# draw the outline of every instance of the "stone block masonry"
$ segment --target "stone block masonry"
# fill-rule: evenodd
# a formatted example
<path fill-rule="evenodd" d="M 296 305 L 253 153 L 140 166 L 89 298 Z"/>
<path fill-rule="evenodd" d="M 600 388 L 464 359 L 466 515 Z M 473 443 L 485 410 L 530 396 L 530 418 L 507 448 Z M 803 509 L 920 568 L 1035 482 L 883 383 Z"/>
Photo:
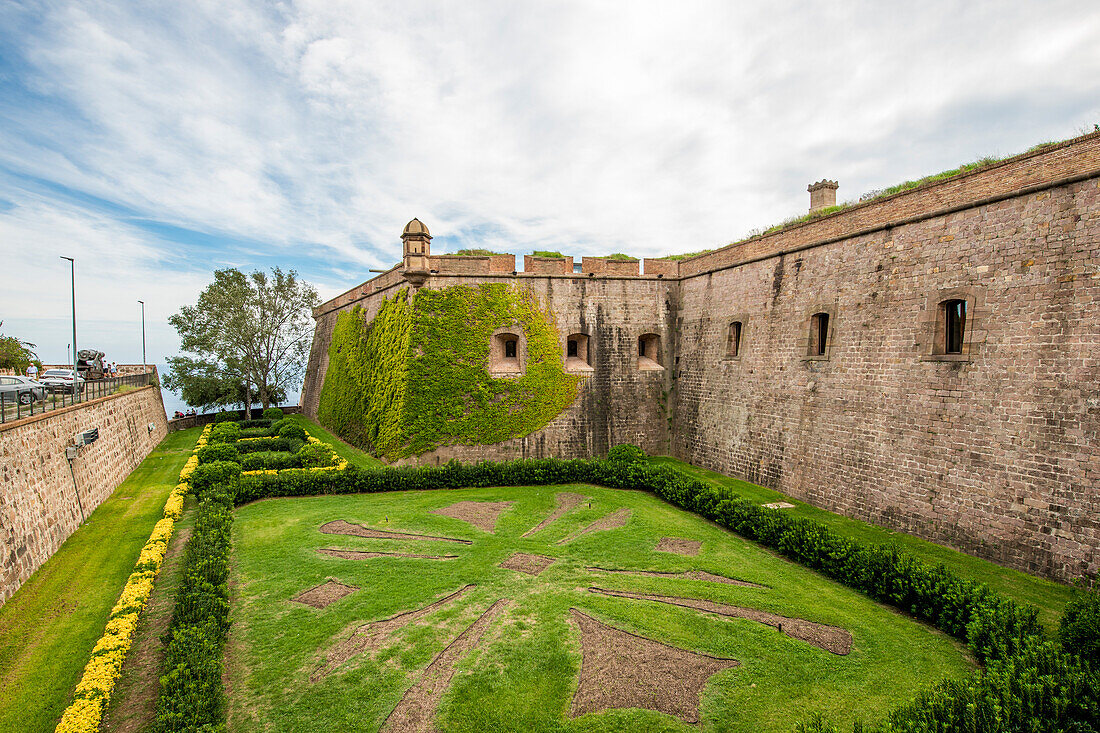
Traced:
<path fill-rule="evenodd" d="M 383 296 L 405 285 L 434 288 L 501 281 L 529 287 L 558 325 L 564 354 L 582 342 L 589 370 L 577 400 L 543 429 L 505 443 L 448 447 L 418 457 L 419 462 L 495 458 L 596 455 L 623 441 L 762 484 L 843 514 L 904 531 L 1019 569 L 1065 580 L 1100 571 L 1100 200 L 1100 133 L 1094 133 L 853 206 L 685 260 L 636 262 L 583 257 L 581 272 L 533 262 L 525 273 L 427 271 L 415 284 L 399 266 L 317 308 L 314 347 L 303 392 L 303 411 L 315 416 L 336 312 L 360 304 L 371 318 Z M 947 339 L 949 304 L 961 304 L 964 323 Z"/>
<path fill-rule="evenodd" d="M 0 558 L 0 604 L 7 600 L 62 544 L 81 524 L 81 506 L 86 517 L 94 511 L 167 434 L 167 423 L 159 388 L 153 386 L 116 394 L 0 426 Z M 81 449 L 70 467 L 65 454 L 76 432 L 94 427 L 99 429 L 99 440 Z"/>

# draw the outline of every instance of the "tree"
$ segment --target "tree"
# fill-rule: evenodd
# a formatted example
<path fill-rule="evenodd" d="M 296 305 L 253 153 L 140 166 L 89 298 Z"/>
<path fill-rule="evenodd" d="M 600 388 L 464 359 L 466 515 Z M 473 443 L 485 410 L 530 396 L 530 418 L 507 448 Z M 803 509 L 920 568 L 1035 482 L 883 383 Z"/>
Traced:
<path fill-rule="evenodd" d="M 299 280 L 296 272 L 274 268 L 270 276 L 258 270 L 247 276 L 233 267 L 214 272 L 214 282 L 202 291 L 195 306 L 185 306 L 168 320 L 180 334 L 182 349 L 195 356 L 170 357 L 166 385 L 181 392 L 192 407 L 238 403 L 239 389 L 243 387 L 246 412 L 256 396 L 266 410 L 272 399 L 298 386 L 304 374 L 312 333 L 311 310 L 319 301 L 316 291 L 309 283 Z"/>
<path fill-rule="evenodd" d="M 35 351 L 35 344 L 27 342 L 13 336 L 5 336 L 0 333 L 0 368 L 12 370 L 18 374 L 23 372 L 32 363 L 41 366 Z M 4 323 L 0 321 L 0 328 Z"/>

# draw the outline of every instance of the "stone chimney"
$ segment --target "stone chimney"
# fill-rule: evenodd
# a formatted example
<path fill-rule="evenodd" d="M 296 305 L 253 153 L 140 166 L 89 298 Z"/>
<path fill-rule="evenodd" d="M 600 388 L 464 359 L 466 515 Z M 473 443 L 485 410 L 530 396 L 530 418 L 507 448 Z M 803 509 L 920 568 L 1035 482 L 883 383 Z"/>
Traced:
<path fill-rule="evenodd" d="M 838 182 L 824 179 L 819 182 L 810 184 L 807 189 L 810 194 L 810 213 L 836 205 L 836 191 L 838 188 Z"/>
<path fill-rule="evenodd" d="M 430 244 L 431 236 L 427 227 L 415 217 L 405 227 L 401 237 L 403 242 L 404 276 L 414 287 L 421 285 L 429 275 L 428 258 L 430 254 Z"/>

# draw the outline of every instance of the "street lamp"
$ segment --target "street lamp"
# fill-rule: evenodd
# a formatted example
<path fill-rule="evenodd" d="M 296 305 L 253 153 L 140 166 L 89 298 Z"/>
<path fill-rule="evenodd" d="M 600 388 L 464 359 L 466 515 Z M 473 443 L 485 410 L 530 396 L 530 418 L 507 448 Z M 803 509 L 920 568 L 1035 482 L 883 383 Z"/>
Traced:
<path fill-rule="evenodd" d="M 71 265 L 71 281 L 72 303 L 72 325 L 73 337 L 72 341 L 73 391 L 73 399 L 76 403 L 78 394 L 77 390 L 78 386 L 77 382 L 78 378 L 77 363 L 76 315 L 75 302 L 75 262 L 73 258 L 60 256 L 61 259 L 68 260 Z"/>
<path fill-rule="evenodd" d="M 143 374 L 147 372 L 146 357 L 146 344 L 145 331 L 144 302 L 143 300 L 136 301 L 141 304 L 142 324 L 142 341 L 143 363 Z"/>

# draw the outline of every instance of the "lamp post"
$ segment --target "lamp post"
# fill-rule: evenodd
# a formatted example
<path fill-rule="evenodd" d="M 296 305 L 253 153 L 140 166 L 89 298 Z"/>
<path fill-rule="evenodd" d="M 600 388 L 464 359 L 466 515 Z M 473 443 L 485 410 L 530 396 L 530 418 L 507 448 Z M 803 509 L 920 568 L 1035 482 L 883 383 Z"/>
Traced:
<path fill-rule="evenodd" d="M 142 343 L 143 365 L 143 374 L 147 373 L 146 354 L 145 320 L 144 313 L 144 300 L 138 300 L 137 302 L 141 304 L 142 326 Z"/>
<path fill-rule="evenodd" d="M 78 395 L 78 377 L 77 363 L 78 359 L 77 355 L 76 322 L 75 295 L 75 262 L 73 258 L 60 256 L 61 259 L 68 260 L 71 266 L 72 317 L 72 325 L 73 337 L 72 341 L 73 393 L 73 399 L 76 403 Z"/>

